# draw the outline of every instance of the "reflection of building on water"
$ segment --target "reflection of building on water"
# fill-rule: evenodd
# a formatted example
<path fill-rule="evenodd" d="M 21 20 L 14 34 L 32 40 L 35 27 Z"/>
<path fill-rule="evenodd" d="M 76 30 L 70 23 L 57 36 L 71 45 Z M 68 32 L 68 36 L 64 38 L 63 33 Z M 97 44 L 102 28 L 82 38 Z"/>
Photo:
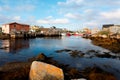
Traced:
<path fill-rule="evenodd" d="M 2 47 L 7 47 L 4 49 L 6 52 L 17 53 L 17 51 L 18 51 L 25 48 L 29 48 L 29 40 L 17 39 L 19 40 L 13 39 L 15 40 L 3 40 L 2 43 Z"/>

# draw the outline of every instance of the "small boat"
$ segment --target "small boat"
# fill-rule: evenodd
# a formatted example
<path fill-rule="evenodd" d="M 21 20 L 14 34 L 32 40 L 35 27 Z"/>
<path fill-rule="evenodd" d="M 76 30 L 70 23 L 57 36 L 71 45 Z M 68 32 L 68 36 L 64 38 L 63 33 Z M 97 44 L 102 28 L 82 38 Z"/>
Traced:
<path fill-rule="evenodd" d="M 61 33 L 62 36 L 66 36 L 66 33 Z"/>
<path fill-rule="evenodd" d="M 69 33 L 67 33 L 66 36 L 71 36 L 71 34 Z"/>

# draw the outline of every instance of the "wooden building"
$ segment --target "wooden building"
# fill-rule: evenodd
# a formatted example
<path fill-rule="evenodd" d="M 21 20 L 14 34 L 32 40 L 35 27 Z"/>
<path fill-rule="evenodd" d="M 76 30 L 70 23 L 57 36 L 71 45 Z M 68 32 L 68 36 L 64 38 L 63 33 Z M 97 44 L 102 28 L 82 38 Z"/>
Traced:
<path fill-rule="evenodd" d="M 24 24 L 13 22 L 14 23 L 10 23 L 4 24 L 2 26 L 2 32 L 7 34 L 16 33 L 25 32 L 29 32 L 29 30 L 30 26 L 26 24 Z"/>

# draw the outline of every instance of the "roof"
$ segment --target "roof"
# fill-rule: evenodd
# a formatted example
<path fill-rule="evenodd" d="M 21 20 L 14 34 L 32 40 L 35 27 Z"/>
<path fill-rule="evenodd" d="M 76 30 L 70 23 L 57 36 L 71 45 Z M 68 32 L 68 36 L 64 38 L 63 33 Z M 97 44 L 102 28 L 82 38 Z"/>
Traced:
<path fill-rule="evenodd" d="M 2 24 L 4 25 L 15 24 L 25 25 L 29 25 L 27 24 L 19 23 L 15 22 L 11 22 L 11 23 Z"/>
<path fill-rule="evenodd" d="M 104 27 L 102 28 L 109 28 L 110 26 L 114 26 L 114 24 L 106 24 L 102 26 Z"/>

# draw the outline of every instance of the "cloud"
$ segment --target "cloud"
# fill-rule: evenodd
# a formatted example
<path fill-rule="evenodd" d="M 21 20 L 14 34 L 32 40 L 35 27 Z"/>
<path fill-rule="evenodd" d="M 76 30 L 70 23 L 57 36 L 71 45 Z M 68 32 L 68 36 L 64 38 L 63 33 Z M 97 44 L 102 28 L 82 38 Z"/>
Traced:
<path fill-rule="evenodd" d="M 21 17 L 19 16 L 12 16 L 0 15 L 0 23 L 7 23 L 17 21 L 15 22 L 19 21 L 17 22 L 21 21 Z"/>
<path fill-rule="evenodd" d="M 104 6 L 102 5 L 107 6 L 111 6 L 111 7 L 120 5 L 120 0 L 93 0 L 91 4 L 94 4 L 94 6 L 102 6 L 100 5 Z"/>
<path fill-rule="evenodd" d="M 98 27 L 98 25 L 99 23 L 95 21 L 89 21 L 91 22 L 86 22 L 85 21 L 84 26 L 89 27 Z"/>
<path fill-rule="evenodd" d="M 69 23 L 69 20 L 65 18 L 61 18 L 63 19 L 57 19 L 53 20 L 53 23 L 58 24 L 64 24 Z"/>
<path fill-rule="evenodd" d="M 0 13 L 0 23 L 3 23 L 1 24 L 6 23 L 7 23 L 11 21 L 12 19 L 11 17 L 11 20 L 9 16 L 1 15 Z"/>
<path fill-rule="evenodd" d="M 0 11 L 2 11 L 2 12 L 9 12 L 9 13 L 12 13 L 17 11 L 17 12 L 24 12 L 25 13 L 25 12 L 33 11 L 35 8 L 36 6 L 35 3 L 34 3 L 35 1 L 34 2 L 32 0 L 19 0 L 19 2 L 14 0 L 0 0 L 1 3 L 0 3 Z M 26 11 L 24 12 L 24 11 Z M 31 2 L 31 3 L 30 3 Z"/>
<path fill-rule="evenodd" d="M 36 6 L 32 5 L 28 4 L 30 5 L 20 5 L 16 6 L 13 10 L 18 11 L 32 11 L 36 8 L 34 7 Z"/>
<path fill-rule="evenodd" d="M 94 19 L 98 22 L 98 26 L 100 24 L 104 25 L 102 24 L 118 24 L 119 26 L 120 22 L 119 23 L 120 19 L 120 15 L 119 17 L 120 13 L 120 9 L 114 9 L 116 10 L 106 11 L 99 12 L 99 16 L 95 18 L 97 19 Z"/>
<path fill-rule="evenodd" d="M 62 7 L 68 7 L 66 8 L 70 7 L 68 8 L 74 8 L 74 9 L 78 8 L 89 7 L 94 7 L 92 6 L 96 7 L 100 6 L 98 7 L 103 6 L 109 6 L 109 7 L 118 6 L 118 8 L 120 4 L 120 0 L 92 0 L 92 2 L 89 1 L 91 0 L 67 0 L 63 2 L 58 2 L 57 4 Z M 111 6 L 111 5 L 112 5 L 113 6 Z"/>
<path fill-rule="evenodd" d="M 66 18 L 53 19 L 53 18 L 54 17 L 50 16 L 44 19 L 37 20 L 37 23 L 40 24 L 65 24 L 69 23 L 69 20 Z"/>
<path fill-rule="evenodd" d="M 64 18 L 63 19 L 59 19 L 49 20 L 37 20 L 37 23 L 42 24 L 64 24 L 69 23 L 69 20 Z"/>
<path fill-rule="evenodd" d="M 4 22 L 4 23 L 8 22 L 17 21 L 24 22 L 30 24 L 47 25 L 51 24 L 52 25 L 58 25 L 62 26 L 63 25 L 67 25 L 70 27 L 77 26 L 77 27 L 74 27 L 75 29 L 81 27 L 81 26 L 94 27 L 98 26 L 102 24 L 110 23 L 115 24 L 119 24 L 120 18 L 120 0 L 91 0 L 93 1 L 87 0 L 56 0 L 51 3 L 47 2 L 43 0 L 19 0 L 19 2 L 14 0 L 0 0 L 0 23 Z M 34 16 L 34 18 L 29 18 L 30 16 Z M 48 17 L 43 18 L 43 16 L 44 16 L 49 16 Z M 53 17 L 48 15 L 52 15 L 51 14 L 55 16 Z M 74 25 L 69 25 L 70 24 L 76 24 Z M 42 9 L 43 8 L 45 9 Z"/>
<path fill-rule="evenodd" d="M 45 18 L 45 20 L 49 20 L 53 18 L 53 16 L 49 16 Z"/>
<path fill-rule="evenodd" d="M 79 5 L 82 1 L 83 3 L 83 0 L 66 0 L 66 2 L 58 2 L 58 5 L 66 5 L 75 4 Z"/>
<path fill-rule="evenodd" d="M 4 6 L 0 6 L 0 11 L 9 11 L 10 9 L 11 8 L 7 5 L 2 5 Z"/>
<path fill-rule="evenodd" d="M 76 14 L 68 13 L 64 15 L 66 17 L 72 19 L 80 20 L 81 19 L 81 15 L 80 14 Z"/>
<path fill-rule="evenodd" d="M 85 12 L 83 13 L 88 13 L 86 14 L 91 13 L 93 12 L 93 9 L 87 9 L 83 11 Z"/>
<path fill-rule="evenodd" d="M 85 22 L 83 22 L 84 26 L 86 26 L 90 27 L 88 26 L 93 27 L 102 27 L 103 24 L 119 24 L 120 18 L 119 14 L 120 16 L 120 9 L 114 9 L 116 10 L 104 11 L 99 12 L 95 15 L 96 14 L 90 14 L 92 15 L 87 17 L 92 19 L 88 21 L 89 20 L 85 20 Z M 94 17 L 94 19 L 90 18 L 93 17 Z M 87 19 L 87 18 L 86 17 L 86 19 Z"/>
<path fill-rule="evenodd" d="M 100 13 L 101 17 L 103 17 L 105 19 L 111 19 L 114 20 L 112 19 L 116 20 L 120 19 L 120 15 L 119 17 L 120 13 L 120 9 L 117 9 L 117 10 L 106 12 L 102 12 Z"/>
<path fill-rule="evenodd" d="M 85 0 L 66 0 L 66 2 L 60 2 L 56 3 L 60 6 L 67 7 L 75 8 L 83 6 L 83 1 Z"/>
<path fill-rule="evenodd" d="M 15 21 L 20 21 L 21 19 L 21 17 L 19 16 L 14 16 L 13 19 Z"/>

